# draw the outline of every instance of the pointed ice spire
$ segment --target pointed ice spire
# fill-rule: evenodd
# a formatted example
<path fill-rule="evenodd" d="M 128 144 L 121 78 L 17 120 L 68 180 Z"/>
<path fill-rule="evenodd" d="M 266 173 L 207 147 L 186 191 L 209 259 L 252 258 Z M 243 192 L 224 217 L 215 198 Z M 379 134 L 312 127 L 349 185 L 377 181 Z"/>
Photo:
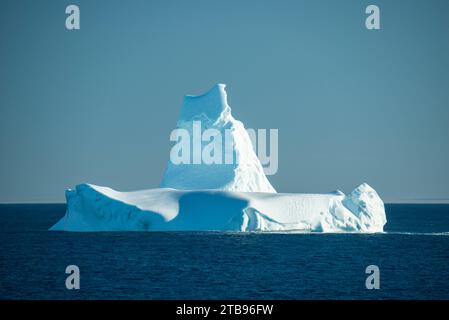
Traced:
<path fill-rule="evenodd" d="M 162 182 L 160 186 L 177 189 L 213 189 L 254 192 L 276 192 L 265 175 L 261 164 L 253 148 L 251 140 L 243 124 L 232 117 L 230 108 L 227 102 L 227 96 L 224 84 L 217 84 L 205 94 L 198 96 L 185 96 L 178 123 L 178 128 L 186 130 L 190 137 L 198 136 L 198 132 L 202 136 L 205 130 L 214 129 L 219 133 L 219 137 L 214 137 L 214 142 L 217 138 L 224 158 L 229 154 L 235 161 L 209 164 L 195 162 L 176 164 L 169 160 Z M 209 142 L 201 141 L 201 149 Z M 192 140 L 187 145 L 193 145 Z M 200 123 L 200 130 L 197 129 Z"/>
<path fill-rule="evenodd" d="M 223 113 L 230 113 L 231 110 L 227 102 L 227 95 L 225 90 L 226 84 L 217 84 L 208 91 L 208 92 L 202 95 L 195 96 L 189 95 L 184 96 L 184 100 L 183 105 L 181 109 L 180 120 L 183 121 L 190 121 L 202 114 L 208 118 L 214 120 L 218 118 Z"/>

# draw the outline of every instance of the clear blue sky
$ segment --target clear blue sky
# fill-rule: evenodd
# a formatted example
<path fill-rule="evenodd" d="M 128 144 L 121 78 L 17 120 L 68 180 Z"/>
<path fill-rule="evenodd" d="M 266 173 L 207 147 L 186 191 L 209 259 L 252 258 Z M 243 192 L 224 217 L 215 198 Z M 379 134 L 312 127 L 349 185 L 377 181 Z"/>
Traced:
<path fill-rule="evenodd" d="M 333 1 L 264 0 L 115 1 L 38 1 L 8 0 L 0 4 L 0 202 L 63 202 L 65 189 L 83 182 L 109 186 L 122 191 L 158 187 L 169 156 L 169 133 L 175 127 L 183 94 L 201 94 L 217 82 L 226 83 L 229 101 L 235 117 L 251 128 L 279 128 L 279 172 L 269 179 L 279 192 L 326 192 L 338 188 L 346 192 L 365 180 L 387 201 L 414 199 L 449 199 L 449 1 Z M 65 6 L 76 3 L 81 8 L 81 31 L 65 30 Z M 368 4 L 377 4 L 381 10 L 381 31 L 368 31 L 365 27 L 365 9 Z"/>

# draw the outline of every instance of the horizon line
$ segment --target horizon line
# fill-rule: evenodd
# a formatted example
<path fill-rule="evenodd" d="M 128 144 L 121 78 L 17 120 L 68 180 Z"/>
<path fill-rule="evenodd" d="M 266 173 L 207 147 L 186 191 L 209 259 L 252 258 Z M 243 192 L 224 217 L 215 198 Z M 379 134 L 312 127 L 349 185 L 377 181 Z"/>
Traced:
<path fill-rule="evenodd" d="M 400 199 L 398 200 L 384 201 L 384 204 L 439 204 L 449 204 L 449 199 Z M 67 204 L 67 201 L 61 202 L 35 201 L 37 202 L 0 202 L 0 205 L 42 205 L 63 204 Z"/>

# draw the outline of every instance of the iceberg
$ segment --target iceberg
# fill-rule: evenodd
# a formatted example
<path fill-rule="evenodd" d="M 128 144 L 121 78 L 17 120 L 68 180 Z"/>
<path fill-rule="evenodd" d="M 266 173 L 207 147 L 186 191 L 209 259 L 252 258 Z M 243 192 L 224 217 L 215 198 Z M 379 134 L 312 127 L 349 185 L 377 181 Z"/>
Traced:
<path fill-rule="evenodd" d="M 387 221 L 383 202 L 375 190 L 364 182 L 347 195 L 340 191 L 324 194 L 311 194 L 277 193 L 264 174 L 262 165 L 256 155 L 249 136 L 244 127 L 243 123 L 233 118 L 227 99 L 225 85 L 219 84 L 202 96 L 185 96 L 177 127 L 188 135 L 207 135 L 212 139 L 200 140 L 200 151 L 211 140 L 215 140 L 215 146 L 222 146 L 223 153 L 214 160 L 230 158 L 236 160 L 231 162 L 204 162 L 189 153 L 188 161 L 174 163 L 171 156 L 159 188 L 128 192 L 120 192 L 107 187 L 90 184 L 81 184 L 72 189 L 68 189 L 65 194 L 67 203 L 66 214 L 49 230 L 86 232 L 107 231 L 194 231 L 283 232 L 383 232 L 383 228 Z M 171 141 L 178 141 L 179 136 L 175 135 Z M 227 137 L 226 141 L 216 137 Z"/>

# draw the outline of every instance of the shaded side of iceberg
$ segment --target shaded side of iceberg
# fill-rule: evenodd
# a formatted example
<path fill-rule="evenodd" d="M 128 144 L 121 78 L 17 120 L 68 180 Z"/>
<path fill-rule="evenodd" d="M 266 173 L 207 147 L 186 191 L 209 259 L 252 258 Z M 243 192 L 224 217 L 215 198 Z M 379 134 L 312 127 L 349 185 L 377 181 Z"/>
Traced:
<path fill-rule="evenodd" d="M 343 193 L 315 194 L 254 193 L 212 190 L 188 191 L 163 188 L 129 192 L 118 192 L 109 188 L 86 184 L 82 184 L 66 192 L 67 210 L 65 216 L 51 228 L 51 230 L 72 231 L 231 231 L 289 231 L 312 232 L 382 232 L 386 219 L 383 203 L 376 191 L 366 184 L 362 184 L 346 197 Z"/>

